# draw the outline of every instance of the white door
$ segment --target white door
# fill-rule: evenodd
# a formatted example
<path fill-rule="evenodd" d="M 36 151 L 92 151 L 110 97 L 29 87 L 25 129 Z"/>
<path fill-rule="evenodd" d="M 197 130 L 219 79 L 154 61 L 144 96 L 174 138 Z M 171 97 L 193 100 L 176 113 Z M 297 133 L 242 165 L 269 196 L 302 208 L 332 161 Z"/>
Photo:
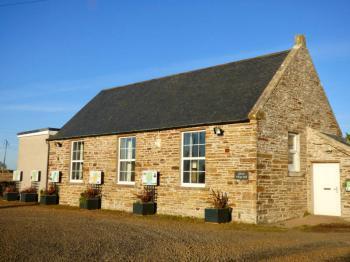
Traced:
<path fill-rule="evenodd" d="M 314 214 L 319 215 L 340 216 L 341 214 L 340 181 L 340 171 L 339 164 L 335 163 L 314 163 L 313 166 L 313 190 L 314 194 L 313 198 L 314 204 Z"/>

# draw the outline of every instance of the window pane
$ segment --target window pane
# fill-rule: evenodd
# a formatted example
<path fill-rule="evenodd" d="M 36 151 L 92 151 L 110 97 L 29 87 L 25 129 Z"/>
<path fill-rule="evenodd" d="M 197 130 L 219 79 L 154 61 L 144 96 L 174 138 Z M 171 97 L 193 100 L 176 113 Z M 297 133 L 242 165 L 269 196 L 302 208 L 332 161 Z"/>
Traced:
<path fill-rule="evenodd" d="M 126 145 L 126 146 L 128 149 L 132 149 L 133 147 L 133 139 L 131 138 L 127 138 Z"/>
<path fill-rule="evenodd" d="M 73 151 L 72 160 L 77 160 L 77 155 L 76 151 Z"/>
<path fill-rule="evenodd" d="M 72 165 L 72 180 L 81 180 L 82 178 L 82 168 L 83 164 L 78 162 L 73 162 Z"/>
<path fill-rule="evenodd" d="M 82 146 L 82 144 L 83 143 L 79 142 L 77 144 L 77 151 L 80 151 Z"/>
<path fill-rule="evenodd" d="M 126 148 L 126 139 L 125 138 L 121 138 L 120 141 L 120 148 Z"/>
<path fill-rule="evenodd" d="M 205 160 L 199 160 L 198 163 L 199 163 L 199 167 L 198 170 L 204 172 L 205 170 Z"/>
<path fill-rule="evenodd" d="M 136 139 L 134 138 L 121 138 L 120 143 L 120 159 L 135 159 L 135 143 Z"/>
<path fill-rule="evenodd" d="M 190 160 L 184 160 L 184 164 L 183 169 L 185 171 L 190 171 Z"/>
<path fill-rule="evenodd" d="M 135 162 L 133 161 L 129 162 L 128 161 L 127 167 L 127 171 L 130 172 L 134 172 L 135 170 Z"/>
<path fill-rule="evenodd" d="M 123 161 L 121 162 L 120 163 L 120 172 L 126 172 L 127 168 L 127 167 L 126 163 L 128 163 Z"/>
<path fill-rule="evenodd" d="M 120 163 L 120 172 L 119 170 L 120 176 L 120 181 L 134 181 L 135 179 L 135 161 L 123 161 L 121 162 Z"/>
<path fill-rule="evenodd" d="M 294 164 L 294 160 L 295 154 L 293 153 L 289 153 L 288 158 L 288 164 Z"/>
<path fill-rule="evenodd" d="M 120 171 L 122 172 L 120 172 L 119 181 L 126 181 L 126 174 L 128 173 L 124 172 Z"/>
<path fill-rule="evenodd" d="M 184 146 L 183 149 L 183 157 L 190 157 L 190 146 Z"/>
<path fill-rule="evenodd" d="M 205 183 L 205 172 L 199 172 L 198 175 L 198 182 L 201 183 Z"/>
<path fill-rule="evenodd" d="M 73 143 L 72 160 L 83 160 L 83 143 L 81 142 L 75 142 Z"/>
<path fill-rule="evenodd" d="M 72 164 L 72 171 L 76 171 L 77 169 L 77 164 L 78 163 L 74 162 Z"/>
<path fill-rule="evenodd" d="M 78 160 L 83 160 L 83 148 L 82 146 L 79 153 L 78 151 Z"/>
<path fill-rule="evenodd" d="M 132 159 L 132 148 L 130 147 L 124 150 L 126 150 L 126 159 Z"/>
<path fill-rule="evenodd" d="M 136 148 L 136 139 L 134 136 L 132 139 L 132 147 L 135 148 Z"/>
<path fill-rule="evenodd" d="M 190 145 L 190 141 L 191 133 L 185 133 L 184 136 L 184 145 Z"/>
<path fill-rule="evenodd" d="M 198 183 L 198 173 L 196 172 L 191 172 L 191 183 Z"/>
<path fill-rule="evenodd" d="M 79 180 L 83 179 L 82 178 L 82 171 L 78 171 L 77 178 Z"/>
<path fill-rule="evenodd" d="M 199 167 L 199 165 L 198 160 L 191 160 L 191 171 L 197 171 Z"/>
<path fill-rule="evenodd" d="M 205 132 L 203 131 L 204 132 L 200 132 L 199 139 L 199 143 L 201 144 L 205 144 Z"/>
<path fill-rule="evenodd" d="M 289 134 L 288 137 L 288 146 L 289 150 L 295 150 L 295 135 L 293 134 Z"/>
<path fill-rule="evenodd" d="M 189 183 L 190 172 L 183 172 L 183 183 Z"/>
<path fill-rule="evenodd" d="M 205 145 L 200 145 L 199 148 L 199 157 L 205 157 Z"/>
<path fill-rule="evenodd" d="M 120 151 L 120 159 L 127 159 L 127 153 L 126 149 L 121 148 Z"/>
<path fill-rule="evenodd" d="M 198 157 L 199 155 L 199 146 L 197 145 L 193 145 L 192 148 L 192 153 L 191 157 Z"/>
<path fill-rule="evenodd" d="M 192 144 L 198 144 L 199 142 L 199 133 L 197 132 L 193 132 L 192 135 Z"/>

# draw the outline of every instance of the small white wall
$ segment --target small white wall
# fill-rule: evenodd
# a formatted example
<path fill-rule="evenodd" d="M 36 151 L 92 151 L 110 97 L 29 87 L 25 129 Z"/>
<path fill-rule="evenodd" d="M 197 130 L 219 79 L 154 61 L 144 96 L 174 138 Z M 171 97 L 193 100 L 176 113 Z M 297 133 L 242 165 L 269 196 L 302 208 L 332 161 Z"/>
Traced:
<path fill-rule="evenodd" d="M 18 157 L 17 170 L 22 171 L 21 189 L 27 188 L 31 186 L 31 179 L 30 175 L 32 170 L 38 170 L 41 172 L 39 185 L 39 189 L 46 189 L 47 177 L 48 148 L 47 139 L 56 133 L 55 131 L 42 131 L 40 132 L 32 133 L 18 136 L 19 141 L 18 152 Z"/>

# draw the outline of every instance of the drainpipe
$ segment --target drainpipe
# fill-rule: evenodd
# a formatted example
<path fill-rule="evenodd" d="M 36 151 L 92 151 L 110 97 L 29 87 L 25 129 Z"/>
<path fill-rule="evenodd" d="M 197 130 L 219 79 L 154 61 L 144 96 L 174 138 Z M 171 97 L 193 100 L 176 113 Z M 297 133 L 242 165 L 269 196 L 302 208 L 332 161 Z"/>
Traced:
<path fill-rule="evenodd" d="M 50 138 L 50 134 L 48 139 L 46 139 L 46 143 L 48 144 L 47 149 L 48 149 L 47 154 L 47 161 L 46 165 L 47 163 L 46 170 L 46 183 L 45 187 L 46 191 L 48 188 L 48 184 L 49 168 L 49 160 L 50 148 L 50 144 L 48 140 Z"/>

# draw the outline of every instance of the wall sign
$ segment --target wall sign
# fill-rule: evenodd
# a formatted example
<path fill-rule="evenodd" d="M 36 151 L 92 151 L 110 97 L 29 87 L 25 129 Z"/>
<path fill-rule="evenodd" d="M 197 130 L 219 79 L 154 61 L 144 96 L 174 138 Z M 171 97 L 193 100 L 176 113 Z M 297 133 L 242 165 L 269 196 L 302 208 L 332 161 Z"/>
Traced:
<path fill-rule="evenodd" d="M 89 184 L 102 184 L 102 171 L 90 171 L 89 176 Z"/>
<path fill-rule="evenodd" d="M 248 171 L 236 171 L 234 176 L 235 180 L 247 180 L 249 179 L 249 175 Z"/>
<path fill-rule="evenodd" d="M 13 181 L 21 181 L 21 178 L 22 172 L 18 170 L 15 170 L 13 173 Z"/>
<path fill-rule="evenodd" d="M 142 184 L 145 185 L 157 185 L 157 180 L 158 176 L 157 175 L 157 171 L 155 170 L 144 170 L 146 171 L 142 171 Z"/>
<path fill-rule="evenodd" d="M 32 170 L 31 173 L 31 181 L 34 182 L 39 182 L 40 180 L 40 171 L 36 170 Z"/>
<path fill-rule="evenodd" d="M 345 188 L 346 192 L 350 192 L 350 180 L 346 180 L 345 183 Z"/>
<path fill-rule="evenodd" d="M 60 172 L 57 170 L 53 170 L 55 171 L 51 171 L 49 175 L 49 182 L 52 183 L 59 183 L 60 176 Z"/>

